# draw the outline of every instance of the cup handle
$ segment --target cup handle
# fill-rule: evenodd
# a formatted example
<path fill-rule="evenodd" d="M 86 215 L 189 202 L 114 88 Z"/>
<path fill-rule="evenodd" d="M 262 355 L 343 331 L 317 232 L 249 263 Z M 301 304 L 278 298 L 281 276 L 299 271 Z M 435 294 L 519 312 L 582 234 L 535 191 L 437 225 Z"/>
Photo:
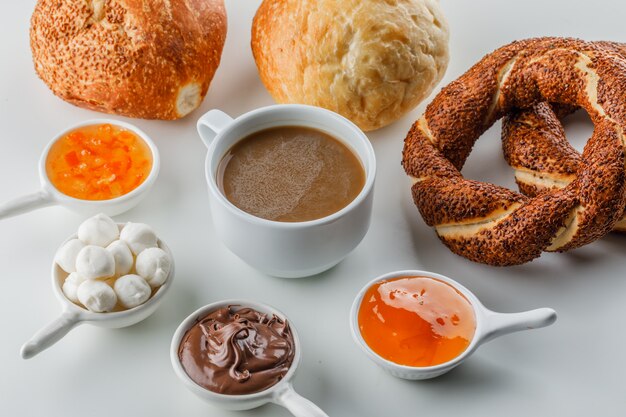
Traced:
<path fill-rule="evenodd" d="M 65 311 L 62 315 L 39 331 L 27 342 L 22 347 L 20 353 L 23 359 L 29 359 L 56 343 L 68 333 L 72 329 L 82 322 L 78 314 Z"/>
<path fill-rule="evenodd" d="M 30 211 L 50 205 L 54 203 L 52 195 L 45 190 L 42 189 L 37 192 L 22 196 L 7 202 L 0 204 L 0 219 L 11 217 L 26 212 Z"/>
<path fill-rule="evenodd" d="M 328 417 L 328 415 L 317 406 L 309 400 L 299 395 L 294 389 L 291 383 L 287 383 L 285 388 L 278 392 L 273 401 L 274 403 L 283 407 L 290 411 L 295 417 Z"/>
<path fill-rule="evenodd" d="M 556 321 L 557 317 L 555 310 L 548 308 L 540 308 L 534 310 L 517 313 L 498 313 L 491 311 L 487 311 L 486 316 L 486 327 L 482 343 L 492 340 L 497 337 L 507 334 L 519 331 L 540 328 L 548 326 L 552 324 Z"/>
<path fill-rule="evenodd" d="M 216 109 L 214 109 L 209 111 L 200 117 L 197 122 L 197 130 L 199 135 L 207 148 L 208 148 L 215 137 L 227 126 L 233 122 L 233 119 L 225 113 Z"/>

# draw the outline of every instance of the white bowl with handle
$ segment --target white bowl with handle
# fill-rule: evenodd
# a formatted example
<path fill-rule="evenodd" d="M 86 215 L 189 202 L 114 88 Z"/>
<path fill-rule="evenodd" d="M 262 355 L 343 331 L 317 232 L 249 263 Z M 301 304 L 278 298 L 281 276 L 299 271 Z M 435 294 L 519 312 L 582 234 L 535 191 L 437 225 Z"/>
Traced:
<path fill-rule="evenodd" d="M 273 403 L 288 409 L 295 417 L 329 417 L 319 407 L 307 399 L 299 395 L 293 388 L 292 381 L 301 360 L 301 346 L 298 334 L 293 324 L 283 313 L 268 305 L 252 301 L 236 299 L 232 299 L 212 303 L 200 308 L 188 316 L 179 326 L 173 336 L 170 349 L 170 358 L 175 373 L 189 390 L 206 402 L 217 407 L 229 410 L 247 410 L 259 407 L 268 403 Z M 201 319 L 210 313 L 221 308 L 230 306 L 236 308 L 251 308 L 262 313 L 276 316 L 289 323 L 294 342 L 294 357 L 291 365 L 285 376 L 274 385 L 260 392 L 242 395 L 230 395 L 213 392 L 199 385 L 188 376 L 179 359 L 179 347 L 187 331 Z"/>
<path fill-rule="evenodd" d="M 112 328 L 119 328 L 131 326 L 147 318 L 156 310 L 171 287 L 175 272 L 174 258 L 168 246 L 162 241 L 158 239 L 158 247 L 164 250 L 169 255 L 171 262 L 171 269 L 165 282 L 145 303 L 130 309 L 122 311 L 98 313 L 90 311 L 74 303 L 66 297 L 62 290 L 63 280 L 67 274 L 53 261 L 51 274 L 52 278 L 52 288 L 55 295 L 62 307 L 62 313 L 59 317 L 36 333 L 32 338 L 23 345 L 20 352 L 23 359 L 31 358 L 54 344 L 64 337 L 69 331 L 81 324 L 89 324 L 101 327 Z M 70 240 L 77 238 L 76 233 L 64 241 L 61 247 Z M 117 223 L 120 230 L 125 224 Z"/>
<path fill-rule="evenodd" d="M 378 277 L 366 284 L 357 295 L 352 305 L 350 313 L 350 324 L 353 340 L 372 361 L 392 375 L 403 379 L 416 380 L 433 378 L 441 375 L 451 370 L 463 362 L 483 344 L 496 338 L 513 332 L 544 327 L 552 324 L 557 320 L 556 312 L 550 308 L 541 308 L 529 311 L 517 313 L 497 313 L 486 308 L 473 293 L 459 283 L 446 276 L 431 272 L 418 270 L 402 270 L 388 273 Z M 474 311 L 476 326 L 473 337 L 468 347 L 461 354 L 447 362 L 433 366 L 419 367 L 401 365 L 386 359 L 372 350 L 363 338 L 359 328 L 358 315 L 362 300 L 367 290 L 373 285 L 381 281 L 389 280 L 402 277 L 425 277 L 437 279 L 450 285 L 461 293 L 470 303 Z"/>
<path fill-rule="evenodd" d="M 7 202 L 0 204 L 0 219 L 11 217 L 40 208 L 53 205 L 60 205 L 85 216 L 90 216 L 101 213 L 113 216 L 129 210 L 139 204 L 151 189 L 157 179 L 160 167 L 160 157 L 157 147 L 147 134 L 137 127 L 129 123 L 112 119 L 103 118 L 84 121 L 70 126 L 57 134 L 48 144 L 40 157 L 38 166 L 40 182 L 40 189 L 35 192 L 19 197 Z M 51 182 L 46 171 L 46 162 L 50 149 L 57 141 L 76 129 L 101 124 L 109 124 L 132 132 L 145 142 L 151 152 L 152 166 L 148 176 L 138 187 L 121 196 L 105 200 L 85 200 L 72 197 L 61 192 Z"/>

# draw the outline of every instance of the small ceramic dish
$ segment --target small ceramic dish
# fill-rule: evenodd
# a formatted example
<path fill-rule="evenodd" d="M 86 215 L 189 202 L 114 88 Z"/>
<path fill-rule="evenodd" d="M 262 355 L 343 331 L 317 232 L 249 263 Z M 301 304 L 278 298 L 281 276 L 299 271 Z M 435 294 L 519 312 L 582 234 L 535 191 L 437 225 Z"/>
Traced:
<path fill-rule="evenodd" d="M 220 408 L 231 410 L 247 410 L 259 407 L 268 403 L 273 403 L 288 409 L 295 417 L 329 417 L 322 410 L 313 403 L 296 393 L 291 383 L 301 359 L 301 346 L 298 334 L 292 322 L 288 320 L 284 314 L 272 307 L 261 303 L 244 300 L 233 299 L 216 302 L 200 308 L 186 318 L 177 329 L 173 337 L 170 350 L 170 357 L 175 373 L 189 390 L 208 403 Z M 273 314 L 282 319 L 289 322 L 295 345 L 295 355 L 290 368 L 282 380 L 265 390 L 257 393 L 242 395 L 227 395 L 213 392 L 197 384 L 188 376 L 179 359 L 179 348 L 182 340 L 186 333 L 197 321 L 213 311 L 228 306 L 244 308 L 248 307 L 269 315 Z"/>
<path fill-rule="evenodd" d="M 175 268 L 174 259 L 168 246 L 162 241 L 158 239 L 158 246 L 170 255 L 171 263 L 171 269 L 165 282 L 145 303 L 133 308 L 122 311 L 102 313 L 92 312 L 74 303 L 65 296 L 62 289 L 63 279 L 67 274 L 53 260 L 52 271 L 52 285 L 54 294 L 61 304 L 63 311 L 58 318 L 35 334 L 31 339 L 22 346 L 21 353 L 22 358 L 27 359 L 31 358 L 56 343 L 75 327 L 81 324 L 86 323 L 101 327 L 112 328 L 119 328 L 131 326 L 149 317 L 157 308 L 170 288 L 175 274 Z M 64 241 L 61 246 L 70 240 L 77 238 L 76 233 Z M 117 223 L 120 230 L 125 224 Z"/>
<path fill-rule="evenodd" d="M 112 119 L 92 119 L 75 124 L 58 133 L 48 144 L 41 155 L 38 166 L 41 188 L 35 192 L 15 199 L 0 205 L 0 219 L 14 216 L 40 208 L 52 205 L 60 205 L 85 216 L 91 216 L 99 213 L 103 213 L 112 216 L 125 212 L 136 206 L 147 194 L 157 179 L 160 167 L 160 159 L 158 149 L 152 140 L 141 130 L 132 124 Z M 49 152 L 53 144 L 69 133 L 79 128 L 99 124 L 110 124 L 131 131 L 143 140 L 150 149 L 152 156 L 152 167 L 148 176 L 138 187 L 123 195 L 112 199 L 104 200 L 85 200 L 71 197 L 61 192 L 52 184 L 46 172 L 46 163 Z"/>
<path fill-rule="evenodd" d="M 553 324 L 556 320 L 556 312 L 549 308 L 543 308 L 517 313 L 500 313 L 494 312 L 484 307 L 475 295 L 459 283 L 445 276 L 431 272 L 416 270 L 403 270 L 389 273 L 376 278 L 363 287 L 356 297 L 352 306 L 350 314 L 350 323 L 353 339 L 372 361 L 394 376 L 405 379 L 416 380 L 433 378 L 441 375 L 451 370 L 460 364 L 466 359 L 481 345 L 497 337 L 517 331 L 540 328 Z M 418 276 L 434 278 L 449 284 L 459 291 L 470 303 L 474 311 L 476 323 L 476 328 L 472 339 L 468 347 L 460 355 L 449 361 L 435 366 L 417 367 L 401 365 L 385 359 L 372 350 L 362 337 L 359 327 L 358 318 L 358 313 L 364 294 L 371 286 L 380 281 L 403 277 L 413 277 Z"/>

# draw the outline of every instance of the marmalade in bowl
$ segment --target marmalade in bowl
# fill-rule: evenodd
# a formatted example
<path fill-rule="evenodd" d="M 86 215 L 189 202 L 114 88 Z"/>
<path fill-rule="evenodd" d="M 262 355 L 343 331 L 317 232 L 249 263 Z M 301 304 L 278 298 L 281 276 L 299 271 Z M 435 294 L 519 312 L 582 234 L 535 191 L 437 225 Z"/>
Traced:
<path fill-rule="evenodd" d="M 380 356 L 397 364 L 416 367 L 424 367 L 438 365 L 452 360 L 467 349 L 475 333 L 476 321 L 473 306 L 456 288 L 445 282 L 434 278 L 419 276 L 408 276 L 395 278 L 378 282 L 368 288 L 361 302 L 358 314 L 358 322 L 361 335 L 369 347 Z"/>
<path fill-rule="evenodd" d="M 107 200 L 122 196 L 135 189 L 146 180 L 152 168 L 152 153 L 146 142 L 136 134 L 126 129 L 109 124 L 100 124 L 81 127 L 72 131 L 56 141 L 49 150 L 46 161 L 46 173 L 52 184 L 61 192 L 71 197 L 83 200 Z"/>

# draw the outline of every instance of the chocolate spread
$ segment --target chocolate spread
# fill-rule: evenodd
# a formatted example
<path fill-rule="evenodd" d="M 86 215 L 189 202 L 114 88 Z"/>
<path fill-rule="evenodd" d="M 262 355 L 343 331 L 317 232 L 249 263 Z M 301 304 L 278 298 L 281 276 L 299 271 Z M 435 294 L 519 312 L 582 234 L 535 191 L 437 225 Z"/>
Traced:
<path fill-rule="evenodd" d="M 295 351 L 294 340 L 288 323 L 275 315 L 270 316 L 250 308 L 241 308 L 237 306 L 227 306 L 214 311 L 197 321 L 184 335 L 179 348 L 179 359 L 188 376 L 199 385 L 211 391 L 223 394 L 238 395 L 260 392 L 274 385 L 282 379 L 288 371 L 293 361 Z"/>

